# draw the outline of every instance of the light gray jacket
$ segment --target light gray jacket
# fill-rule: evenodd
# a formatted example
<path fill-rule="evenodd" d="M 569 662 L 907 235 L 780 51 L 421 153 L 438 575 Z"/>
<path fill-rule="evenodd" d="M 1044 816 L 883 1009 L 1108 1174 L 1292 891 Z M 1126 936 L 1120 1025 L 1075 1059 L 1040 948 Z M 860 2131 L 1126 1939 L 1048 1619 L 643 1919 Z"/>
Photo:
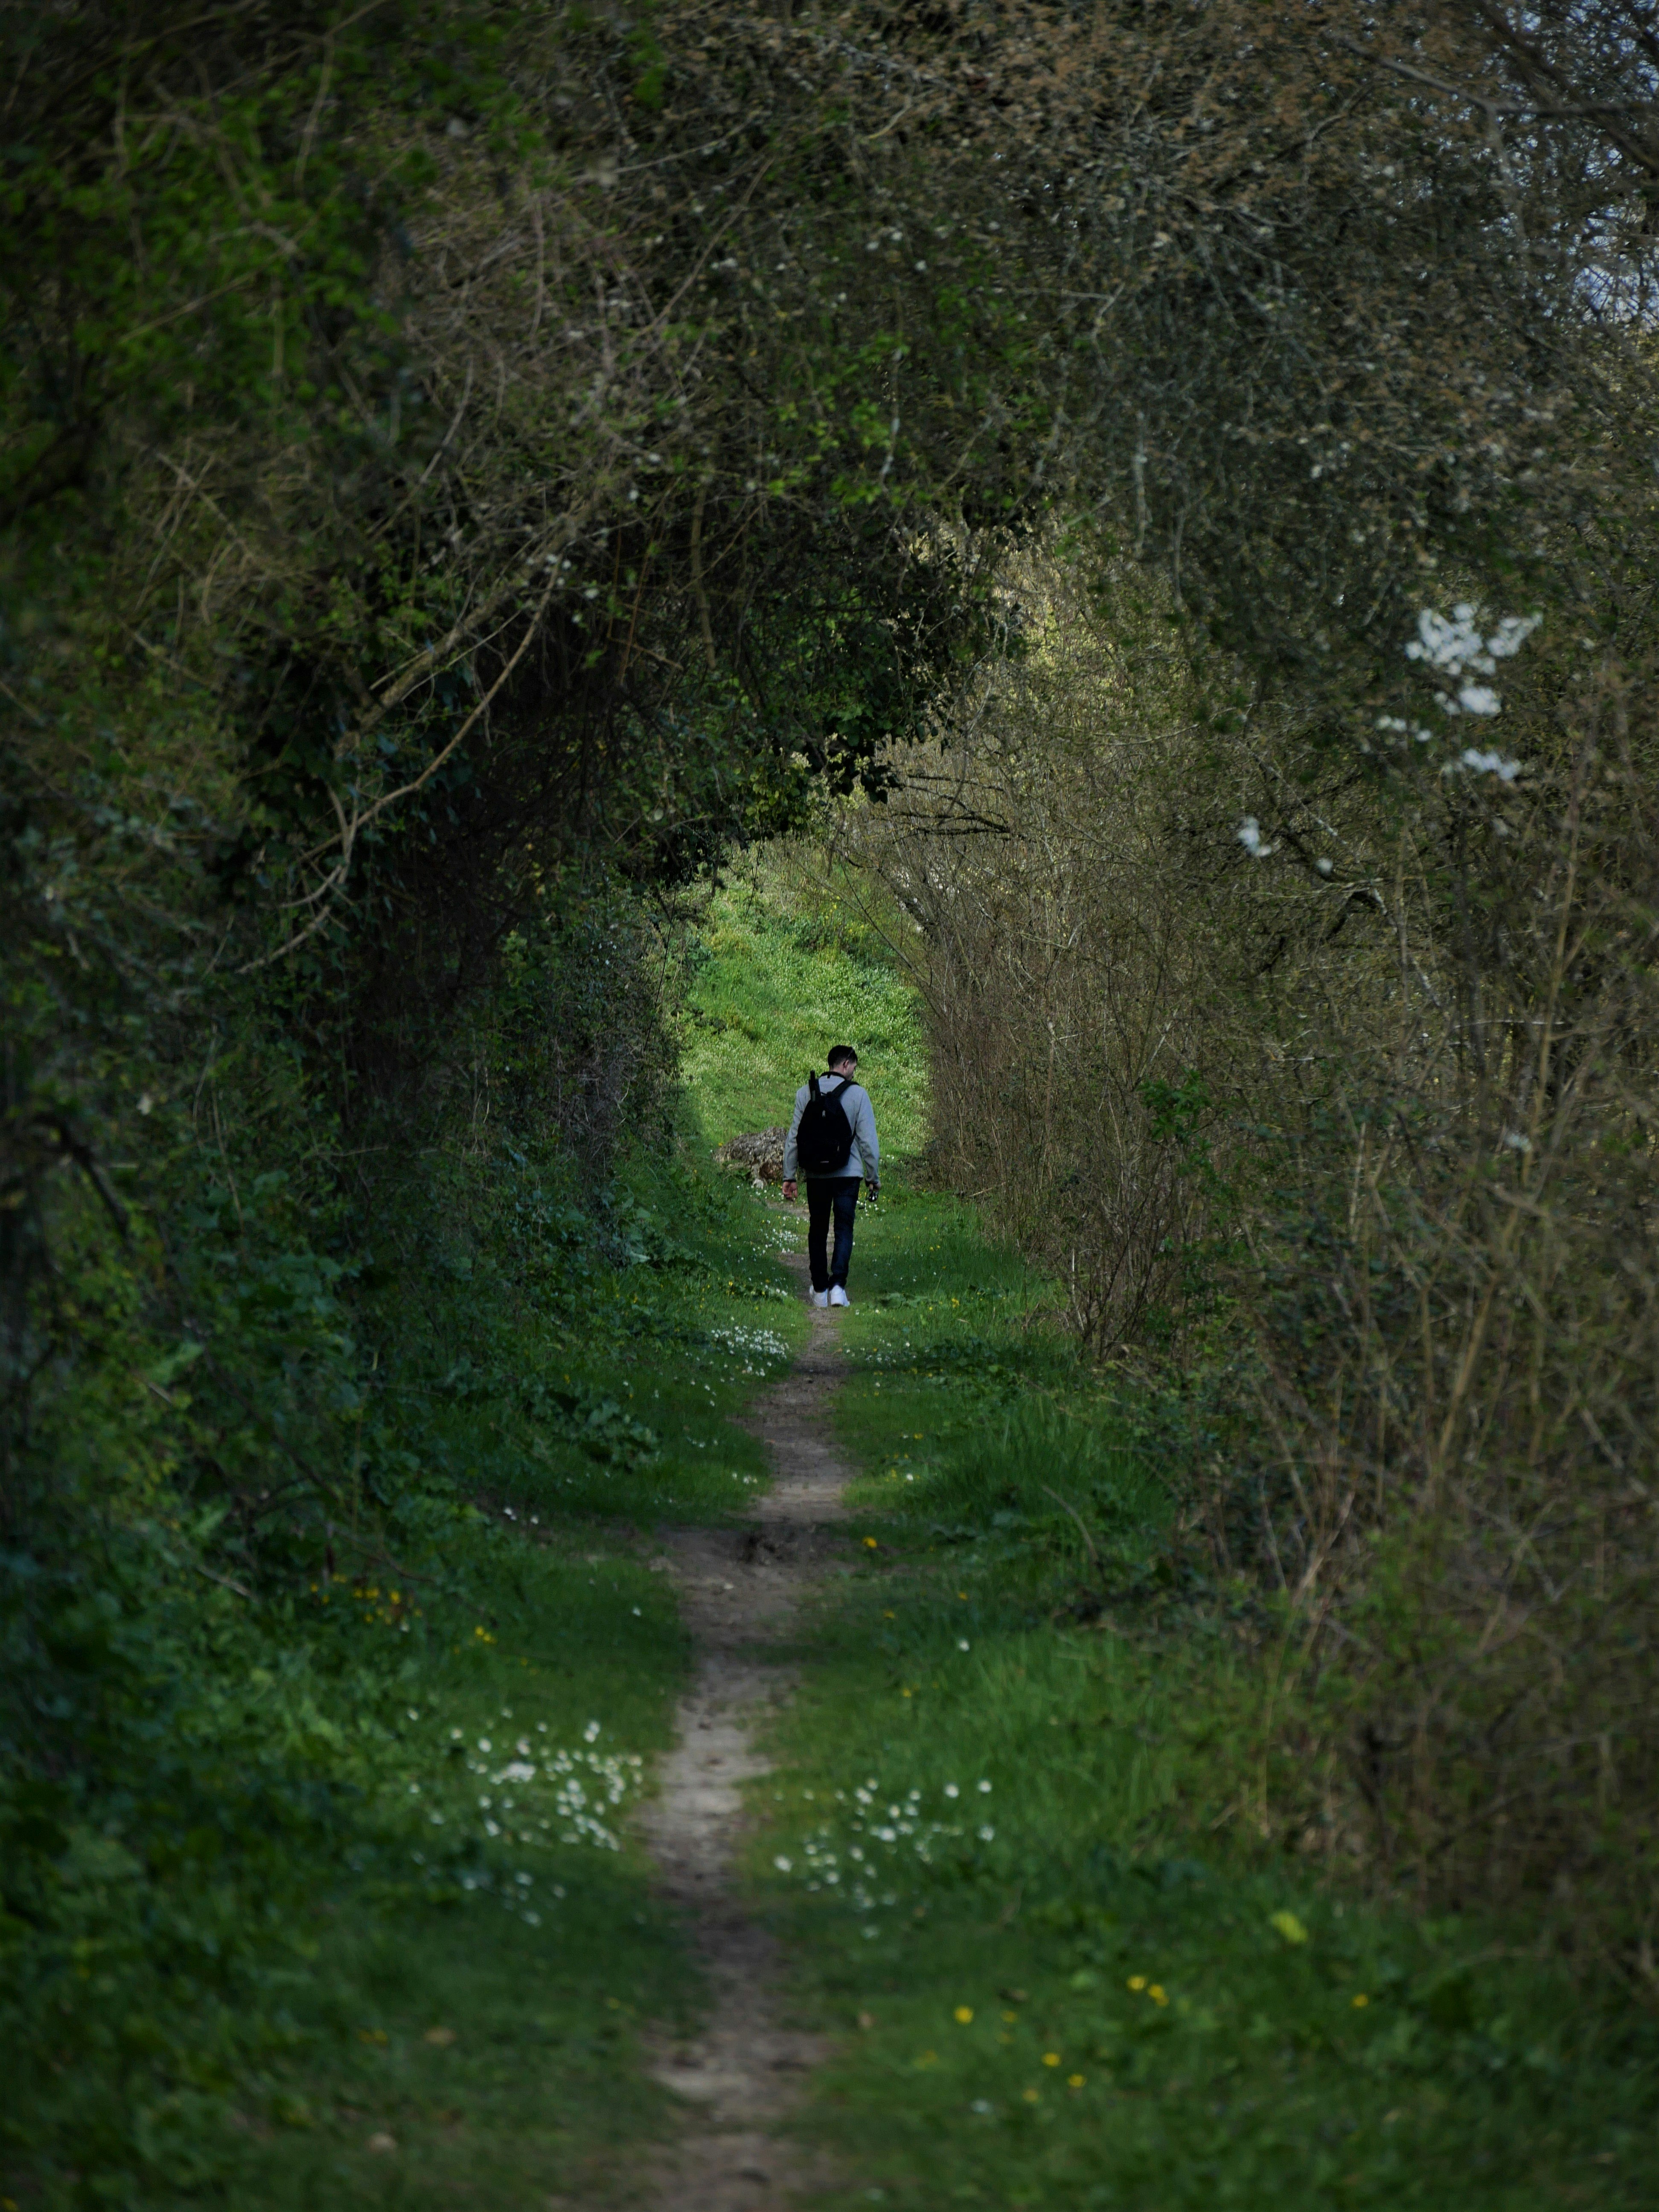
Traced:
<path fill-rule="evenodd" d="M 872 1103 L 867 1092 L 855 1082 L 848 1083 L 838 1091 L 833 1088 L 843 1079 L 831 1073 L 819 1079 L 821 1097 L 836 1097 L 842 1106 L 853 1132 L 853 1145 L 845 1167 L 838 1172 L 841 1176 L 878 1180 L 879 1148 Z M 782 1172 L 786 1181 L 798 1181 L 797 1135 L 804 1112 L 811 1099 L 810 1086 L 802 1085 L 797 1093 L 794 1113 L 785 1142 Z"/>

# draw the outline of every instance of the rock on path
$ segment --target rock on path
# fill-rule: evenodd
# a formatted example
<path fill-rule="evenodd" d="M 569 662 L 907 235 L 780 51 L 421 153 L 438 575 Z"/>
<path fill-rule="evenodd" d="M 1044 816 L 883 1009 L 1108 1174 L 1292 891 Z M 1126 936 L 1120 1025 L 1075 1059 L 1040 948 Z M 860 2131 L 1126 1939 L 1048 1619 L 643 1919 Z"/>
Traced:
<path fill-rule="evenodd" d="M 829 2179 L 799 2148 L 775 2131 L 828 2046 L 783 2025 L 782 1964 L 774 1939 L 744 1915 L 732 1868 L 742 1820 L 741 1784 L 769 1770 L 754 1740 L 759 1723 L 789 1694 L 791 1674 L 779 1652 L 803 1595 L 848 1556 L 848 1540 L 836 1533 L 848 1474 L 828 1445 L 830 1401 L 843 1372 L 833 1313 L 812 1310 L 810 1342 L 788 1374 L 757 1400 L 747 1423 L 771 1450 L 776 1481 L 742 1527 L 666 1531 L 662 1540 L 696 1653 L 696 1675 L 678 1710 L 677 1741 L 659 1771 L 659 1794 L 641 1815 L 641 1827 L 665 1893 L 684 1912 L 708 1982 L 711 2008 L 698 2035 L 684 2044 L 659 2045 L 652 2072 L 688 2104 L 681 2130 L 653 2176 L 651 2197 L 665 2212 L 782 2212 L 795 2195 Z M 805 1276 L 803 1255 L 790 1261 Z"/>

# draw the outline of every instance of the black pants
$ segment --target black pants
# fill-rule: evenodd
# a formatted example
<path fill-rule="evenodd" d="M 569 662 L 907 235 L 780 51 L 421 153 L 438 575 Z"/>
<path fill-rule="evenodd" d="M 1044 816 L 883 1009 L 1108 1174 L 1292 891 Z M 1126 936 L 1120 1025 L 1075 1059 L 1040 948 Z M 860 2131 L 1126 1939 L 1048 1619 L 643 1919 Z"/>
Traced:
<path fill-rule="evenodd" d="M 822 1292 L 837 1285 L 845 1289 L 853 1244 L 854 1218 L 860 1188 L 859 1176 L 808 1179 L 806 1188 L 809 1214 L 808 1252 L 812 1290 Z M 825 1265 L 829 1222 L 833 1210 L 836 1233 L 832 1264 Z"/>

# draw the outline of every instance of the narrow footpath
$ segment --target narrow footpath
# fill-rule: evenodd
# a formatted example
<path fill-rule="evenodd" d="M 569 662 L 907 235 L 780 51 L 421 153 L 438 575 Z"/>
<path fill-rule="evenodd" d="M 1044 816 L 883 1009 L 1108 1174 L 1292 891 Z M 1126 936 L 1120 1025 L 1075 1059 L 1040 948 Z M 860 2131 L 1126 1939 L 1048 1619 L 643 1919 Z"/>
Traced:
<path fill-rule="evenodd" d="M 781 2212 L 794 2194 L 828 2179 L 779 2129 L 828 2046 L 784 2025 L 783 1972 L 775 1942 L 745 1914 L 734 1875 L 745 1784 L 769 1771 L 756 1741 L 766 1716 L 789 1695 L 793 1679 L 782 1648 L 803 1598 L 849 1559 L 848 1540 L 838 1532 L 848 1473 L 826 1445 L 830 1402 L 845 1371 L 831 1313 L 812 1310 L 808 1344 L 787 1376 L 757 1400 L 746 1423 L 769 1449 L 775 1486 L 755 1506 L 746 1527 L 669 1529 L 660 1540 L 696 1651 L 694 1680 L 678 1711 L 676 1743 L 661 1767 L 659 1793 L 641 1820 L 665 1893 L 684 1914 L 708 1984 L 709 2013 L 695 2039 L 657 2048 L 652 2071 L 686 2104 L 682 2130 L 652 2174 L 649 2198 L 665 2212 Z M 805 1282 L 805 1255 L 790 1255 L 789 1263 Z"/>

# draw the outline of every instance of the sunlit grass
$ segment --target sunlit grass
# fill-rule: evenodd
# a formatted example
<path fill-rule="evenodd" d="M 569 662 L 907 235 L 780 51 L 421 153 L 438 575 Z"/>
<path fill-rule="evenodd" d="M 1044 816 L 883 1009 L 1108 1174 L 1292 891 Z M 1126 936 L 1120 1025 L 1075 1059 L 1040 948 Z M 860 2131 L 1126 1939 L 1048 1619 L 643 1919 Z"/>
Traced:
<path fill-rule="evenodd" d="M 927 1139 L 926 1060 L 913 993 L 890 964 L 866 946 L 856 951 L 786 915 L 754 892 L 738 887 L 716 895 L 701 933 L 704 957 L 693 987 L 684 1066 L 689 1108 L 702 1140 L 708 1145 L 789 1121 L 796 1089 L 811 1071 L 822 1069 L 830 1044 L 851 1042 L 860 1054 L 859 1080 L 870 1090 L 884 1155 L 915 1155 Z"/>

